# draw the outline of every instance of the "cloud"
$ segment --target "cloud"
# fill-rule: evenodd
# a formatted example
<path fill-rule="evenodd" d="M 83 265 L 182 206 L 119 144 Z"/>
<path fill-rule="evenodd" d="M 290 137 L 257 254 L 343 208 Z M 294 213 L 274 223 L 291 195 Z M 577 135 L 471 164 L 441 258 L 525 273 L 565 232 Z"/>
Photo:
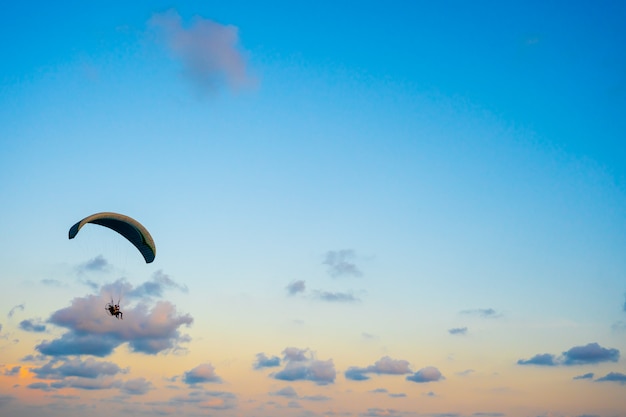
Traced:
<path fill-rule="evenodd" d="M 7 404 L 15 399 L 15 397 L 10 395 L 4 395 L 0 394 L 0 407 L 6 406 Z"/>
<path fill-rule="evenodd" d="M 77 268 L 79 272 L 109 272 L 112 268 L 111 264 L 101 255 L 98 256 L 85 262 L 85 263 L 80 264 Z"/>
<path fill-rule="evenodd" d="M 35 347 L 40 353 L 53 356 L 76 355 L 92 355 L 101 357 L 109 355 L 118 346 L 127 342 L 132 352 L 155 354 L 177 349 L 180 343 L 189 342 L 189 337 L 180 334 L 180 326 L 190 326 L 194 319 L 188 314 L 182 315 L 177 312 L 175 306 L 166 301 L 159 301 L 152 305 L 141 303 L 124 311 L 125 320 L 116 320 L 106 315 L 103 309 L 104 296 L 90 295 L 74 299 L 69 307 L 61 309 L 53 313 L 48 321 L 53 324 L 70 330 L 59 338 L 49 341 L 43 341 Z"/>
<path fill-rule="evenodd" d="M 467 332 L 468 328 L 466 327 L 463 327 L 459 328 L 452 328 L 447 331 L 452 335 L 465 335 Z"/>
<path fill-rule="evenodd" d="M 603 377 L 596 379 L 596 382 L 616 382 L 622 385 L 626 385 L 626 374 L 621 373 L 617 372 L 611 372 Z"/>
<path fill-rule="evenodd" d="M 322 291 L 315 291 L 314 296 L 319 299 L 324 301 L 331 302 L 347 302 L 347 303 L 360 301 L 360 299 L 351 293 L 334 292 Z"/>
<path fill-rule="evenodd" d="M 288 398 L 298 398 L 298 395 L 294 388 L 290 386 L 288 386 L 273 392 L 270 392 L 270 395 L 276 396 L 280 396 Z"/>
<path fill-rule="evenodd" d="M 371 378 L 365 374 L 373 373 L 378 374 L 399 375 L 413 372 L 409 368 L 409 362 L 405 360 L 399 360 L 393 359 L 387 356 L 386 355 L 372 365 L 365 367 L 349 367 L 344 374 L 347 379 L 358 381 L 367 380 Z"/>
<path fill-rule="evenodd" d="M 480 308 L 478 309 L 474 309 L 464 310 L 460 311 L 460 314 L 477 316 L 485 318 L 498 318 L 502 316 L 502 314 L 501 313 L 497 313 L 493 308 Z"/>
<path fill-rule="evenodd" d="M 521 359 L 516 362 L 520 365 L 528 365 L 551 366 L 563 365 L 570 366 L 574 365 L 595 364 L 603 362 L 618 362 L 620 354 L 619 349 L 601 347 L 598 343 L 590 343 L 584 346 L 575 346 L 564 352 L 558 358 L 554 355 L 546 353 L 542 354 L 538 354 L 527 360 Z"/>
<path fill-rule="evenodd" d="M 423 383 L 434 382 L 439 381 L 445 378 L 437 368 L 430 366 L 421 369 L 413 374 L 406 377 L 406 380 L 418 383 Z"/>
<path fill-rule="evenodd" d="M 31 389 L 35 389 L 45 391 L 52 391 L 65 388 L 72 388 L 86 390 L 103 390 L 115 388 L 119 388 L 122 383 L 110 377 L 89 378 L 75 377 L 67 377 L 67 378 L 54 381 L 50 383 L 41 382 L 31 383 L 27 387 Z"/>
<path fill-rule="evenodd" d="M 220 410 L 232 409 L 236 407 L 237 399 L 236 395 L 228 392 L 201 390 L 195 390 L 185 395 L 177 395 L 166 401 L 147 402 L 146 405 L 154 407 L 178 408 L 184 405 L 191 405 L 203 410 L 209 409 Z M 171 411 L 165 411 L 161 414 L 167 415 L 171 414 Z"/>
<path fill-rule="evenodd" d="M 344 250 L 333 251 L 329 251 L 326 253 L 324 261 L 322 263 L 328 266 L 328 272 L 332 277 L 337 278 L 335 277 L 350 276 L 359 277 L 363 275 L 360 270 L 352 261 L 355 257 L 355 252 L 350 249 L 342 249 Z"/>
<path fill-rule="evenodd" d="M 307 349 L 300 349 L 292 347 L 288 347 L 283 352 L 283 357 L 286 363 L 285 367 L 281 371 L 271 374 L 275 379 L 287 381 L 295 381 L 302 380 L 311 381 L 319 385 L 324 385 L 335 382 L 336 373 L 332 359 L 324 361 L 316 359 L 311 351 Z"/>
<path fill-rule="evenodd" d="M 531 358 L 526 360 L 520 358 L 517 362 L 518 365 L 528 365 L 551 366 L 555 366 L 558 364 L 556 360 L 554 355 L 546 353 L 542 354 L 537 354 Z"/>
<path fill-rule="evenodd" d="M 8 376 L 13 376 L 18 375 L 21 369 L 21 366 L 17 365 L 19 366 L 13 366 L 12 368 L 8 369 L 6 369 L 3 373 L 3 375 Z M 4 367 L 4 365 L 0 365 L 0 367 Z"/>
<path fill-rule="evenodd" d="M 214 383 L 221 383 L 222 379 L 216 375 L 214 367 L 210 364 L 201 364 L 194 368 L 189 371 L 185 372 L 183 376 L 183 382 L 189 385 L 193 385 L 201 383 L 205 383 L 209 382 Z"/>
<path fill-rule="evenodd" d="M 576 346 L 563 353 L 564 359 L 564 364 L 567 365 L 593 364 L 597 363 L 610 361 L 611 362 L 617 362 L 619 359 L 620 353 L 618 349 L 611 348 L 607 349 L 602 347 L 597 343 L 590 343 L 584 346 Z"/>
<path fill-rule="evenodd" d="M 158 270 L 153 275 L 151 281 L 144 282 L 124 295 L 132 298 L 161 297 L 165 289 L 174 288 L 186 293 L 188 292 L 188 288 L 175 282 L 166 274 L 161 271 L 163 270 Z"/>
<path fill-rule="evenodd" d="M 612 330 L 616 332 L 621 332 L 626 331 L 626 321 L 618 321 L 612 325 Z"/>
<path fill-rule="evenodd" d="M 574 380 L 588 379 L 592 379 L 594 377 L 594 373 L 585 373 L 585 374 L 573 377 Z"/>
<path fill-rule="evenodd" d="M 84 361 L 79 358 L 62 360 L 53 359 L 44 365 L 40 367 L 31 368 L 30 371 L 35 374 L 38 379 L 63 379 L 69 377 L 76 377 L 92 379 L 104 376 L 113 376 L 124 371 L 117 365 L 111 362 L 101 361 L 97 361 L 92 358 L 88 358 Z"/>
<path fill-rule="evenodd" d="M 626 311 L 626 292 L 624 295 L 625 300 L 622 306 L 622 309 L 625 313 Z"/>
<path fill-rule="evenodd" d="M 42 323 L 40 319 L 27 319 L 27 320 L 20 321 L 19 326 L 22 330 L 32 332 L 45 332 L 46 330 L 46 326 Z"/>
<path fill-rule="evenodd" d="M 256 356 L 256 361 L 254 364 L 254 369 L 260 369 L 270 367 L 275 367 L 280 366 L 280 358 L 276 356 L 272 356 L 271 358 L 267 356 L 263 353 L 258 353 Z"/>
<path fill-rule="evenodd" d="M 54 279 L 43 279 L 39 281 L 44 285 L 48 286 L 59 287 L 63 286 L 63 284 L 61 281 Z"/>
<path fill-rule="evenodd" d="M 361 413 L 360 416 L 367 417 L 398 417 L 402 414 L 397 410 L 392 409 L 374 408 L 368 408 L 366 412 L 365 413 Z"/>
<path fill-rule="evenodd" d="M 25 304 L 22 303 L 11 308 L 8 314 L 8 317 L 11 319 L 17 310 L 24 311 L 25 307 Z"/>
<path fill-rule="evenodd" d="M 144 395 L 154 387 L 151 382 L 142 377 L 140 378 L 133 379 L 123 382 L 119 389 L 124 393 L 130 395 Z"/>
<path fill-rule="evenodd" d="M 286 288 L 289 295 L 293 295 L 304 292 L 306 288 L 305 281 L 303 280 L 296 280 L 298 281 L 293 281 L 289 284 L 288 284 Z"/>
<path fill-rule="evenodd" d="M 202 17 L 196 17 L 188 27 L 184 26 L 180 15 L 175 10 L 154 14 L 148 23 L 157 35 L 160 43 L 164 44 L 170 54 L 181 62 L 186 76 L 201 93 L 213 93 L 225 86 L 233 88 L 240 88 L 254 83 L 246 68 L 246 60 L 243 53 L 239 48 L 239 41 L 238 28 L 230 25 L 226 26 Z"/>

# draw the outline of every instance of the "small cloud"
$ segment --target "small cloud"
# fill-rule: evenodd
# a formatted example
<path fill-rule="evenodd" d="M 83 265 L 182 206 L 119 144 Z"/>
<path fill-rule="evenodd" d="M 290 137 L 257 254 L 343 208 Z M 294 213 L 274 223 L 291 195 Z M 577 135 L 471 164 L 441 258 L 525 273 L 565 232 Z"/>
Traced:
<path fill-rule="evenodd" d="M 151 281 L 147 281 L 126 293 L 126 296 L 130 298 L 140 298 L 153 297 L 158 298 L 162 297 L 163 291 L 166 289 L 177 289 L 185 293 L 189 292 L 186 286 L 177 283 L 161 270 L 157 270 L 153 275 Z"/>
<path fill-rule="evenodd" d="M 140 378 L 132 379 L 124 382 L 119 389 L 124 393 L 130 395 L 144 395 L 154 387 L 151 382 L 142 377 Z"/>
<path fill-rule="evenodd" d="M 288 293 L 288 295 L 293 295 L 304 292 L 306 288 L 305 281 L 303 280 L 296 280 L 298 281 L 293 281 L 289 284 L 287 285 L 286 289 Z"/>
<path fill-rule="evenodd" d="M 375 389 L 368 392 L 375 393 L 383 393 L 387 394 L 388 392 L 388 390 L 384 388 L 379 388 Z"/>
<path fill-rule="evenodd" d="M 478 316 L 484 318 L 498 318 L 502 316 L 502 314 L 501 313 L 497 313 L 493 308 L 480 308 L 478 309 L 474 309 L 464 310 L 460 311 L 460 314 Z"/>
<path fill-rule="evenodd" d="M 119 366 L 112 362 L 100 361 L 90 358 L 83 360 L 76 358 L 64 360 L 53 359 L 41 367 L 30 368 L 30 371 L 35 374 L 37 378 L 44 379 L 52 379 L 61 380 L 70 377 L 77 377 L 89 379 L 94 379 L 105 376 L 113 376 L 124 371 Z"/>
<path fill-rule="evenodd" d="M 375 373 L 373 374 L 401 375 L 413 372 L 409 368 L 409 362 L 405 360 L 399 360 L 393 359 L 388 356 L 383 357 L 372 365 L 365 367 L 351 367 L 346 370 L 344 374 L 347 379 L 358 381 L 367 380 L 371 378 L 365 374 Z"/>
<path fill-rule="evenodd" d="M 615 323 L 611 326 L 611 327 L 614 332 L 626 332 L 626 321 L 619 321 Z"/>
<path fill-rule="evenodd" d="M 601 347 L 598 343 L 590 343 L 584 346 L 576 346 L 563 353 L 565 365 L 572 365 L 591 364 L 610 361 L 611 362 L 617 362 L 620 355 L 619 349 L 609 348 L 609 349 Z"/>
<path fill-rule="evenodd" d="M 237 89 L 255 83 L 248 73 L 246 61 L 243 51 L 239 48 L 239 36 L 237 27 L 230 25 L 225 25 L 197 16 L 190 25 L 184 25 L 181 17 L 174 9 L 166 12 L 154 14 L 148 23 L 150 27 L 154 30 L 171 55 L 182 63 L 185 75 L 202 94 L 214 93 L 224 86 Z"/>
<path fill-rule="evenodd" d="M 435 397 L 437 396 L 434 391 L 430 391 L 428 392 L 423 394 L 423 396 L 431 397 Z"/>
<path fill-rule="evenodd" d="M 622 385 L 626 385 L 626 374 L 621 373 L 617 372 L 610 372 L 610 373 L 606 375 L 603 377 L 596 379 L 596 382 L 614 382 L 618 383 Z"/>
<path fill-rule="evenodd" d="M 286 363 L 285 367 L 281 371 L 271 374 L 275 379 L 289 381 L 308 380 L 320 385 L 326 385 L 334 382 L 336 375 L 334 364 L 332 359 L 326 360 L 317 360 L 312 353 L 307 349 L 301 349 L 290 347 L 283 350 L 284 359 Z"/>
<path fill-rule="evenodd" d="M 419 383 L 424 383 L 440 381 L 440 380 L 445 379 L 441 373 L 437 368 L 431 366 L 427 367 L 421 369 L 412 375 L 407 376 L 406 380 Z"/>
<path fill-rule="evenodd" d="M 19 324 L 19 326 L 22 330 L 32 332 L 45 332 L 46 330 L 46 326 L 42 323 L 40 319 L 34 319 L 32 320 L 28 319 L 26 320 L 22 320 Z"/>
<path fill-rule="evenodd" d="M 59 287 L 63 286 L 63 283 L 61 281 L 54 279 L 43 279 L 40 281 L 43 285 L 55 287 Z"/>
<path fill-rule="evenodd" d="M 360 270 L 353 261 L 355 257 L 355 252 L 350 249 L 342 249 L 344 250 L 333 251 L 329 251 L 326 253 L 324 261 L 322 263 L 328 266 L 328 272 L 333 278 L 347 276 L 359 277 L 363 275 Z"/>
<path fill-rule="evenodd" d="M 585 374 L 573 377 L 574 380 L 591 379 L 594 377 L 594 373 L 585 373 Z"/>
<path fill-rule="evenodd" d="M 276 396 L 280 396 L 288 398 L 298 398 L 298 395 L 294 388 L 290 386 L 288 386 L 283 388 L 276 391 L 270 393 L 270 395 Z"/>
<path fill-rule="evenodd" d="M 462 376 L 467 376 L 477 371 L 474 370 L 472 369 L 467 369 L 456 373 L 457 375 Z"/>
<path fill-rule="evenodd" d="M 467 333 L 468 329 L 467 327 L 463 327 L 459 328 L 452 328 L 447 331 L 452 335 L 464 335 Z"/>
<path fill-rule="evenodd" d="M 626 311 L 626 292 L 624 295 L 625 300 L 622 306 L 622 309 L 625 313 Z"/>
<path fill-rule="evenodd" d="M 360 301 L 360 299 L 351 293 L 334 292 L 322 291 L 315 291 L 315 297 L 321 300 L 329 302 L 338 302 L 343 303 L 343 302 L 347 303 L 356 302 Z"/>
<path fill-rule="evenodd" d="M 556 359 L 555 361 L 555 356 L 551 354 L 546 353 L 544 354 L 538 354 L 527 360 L 521 359 L 517 361 L 517 365 L 528 365 L 549 366 L 556 366 L 557 364 Z"/>
<path fill-rule="evenodd" d="M 604 362 L 618 362 L 620 354 L 619 349 L 601 347 L 598 343 L 590 343 L 584 346 L 576 346 L 564 352 L 558 358 L 554 355 L 546 353 L 542 354 L 538 354 L 527 360 L 521 359 L 516 362 L 520 365 L 531 365 L 550 366 L 563 365 L 570 366 L 575 365 L 594 364 Z"/>
<path fill-rule="evenodd" d="M 280 358 L 276 356 L 269 357 L 263 353 L 258 353 L 256 356 L 257 358 L 254 364 L 254 369 L 260 369 L 270 367 L 275 367 L 280 366 Z"/>
<path fill-rule="evenodd" d="M 408 396 L 404 393 L 390 393 L 387 395 L 391 398 L 403 398 Z"/>
<path fill-rule="evenodd" d="M 215 374 L 215 368 L 210 364 L 201 364 L 191 370 L 184 373 L 183 378 L 183 382 L 189 385 L 193 385 L 201 383 L 205 383 L 209 382 L 216 383 L 221 383 L 222 379 Z"/>
<path fill-rule="evenodd" d="M 102 255 L 98 255 L 97 257 L 93 258 L 84 263 L 80 264 L 77 268 L 79 272 L 107 272 L 111 270 L 112 266 Z"/>
<path fill-rule="evenodd" d="M 0 408 L 7 405 L 9 403 L 15 399 L 15 397 L 10 395 L 4 395 L 0 394 Z"/>
<path fill-rule="evenodd" d="M 21 369 L 21 366 L 17 365 L 19 366 L 14 366 L 10 368 L 5 370 L 3 373 L 5 376 L 13 376 L 18 375 Z"/>
<path fill-rule="evenodd" d="M 8 314 L 8 318 L 12 318 L 16 311 L 24 311 L 25 307 L 25 304 L 22 303 L 11 308 Z"/>

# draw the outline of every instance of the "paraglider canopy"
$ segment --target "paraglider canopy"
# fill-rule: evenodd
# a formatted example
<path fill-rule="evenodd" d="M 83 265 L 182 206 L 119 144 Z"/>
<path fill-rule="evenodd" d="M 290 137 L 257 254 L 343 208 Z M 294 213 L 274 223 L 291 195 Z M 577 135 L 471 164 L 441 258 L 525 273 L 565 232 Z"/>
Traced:
<path fill-rule="evenodd" d="M 130 217 L 121 214 L 110 212 L 102 212 L 94 214 L 83 219 L 72 226 L 69 231 L 69 239 L 73 239 L 84 225 L 90 223 L 100 225 L 116 231 L 123 236 L 135 246 L 140 252 L 147 263 L 151 263 L 155 259 L 156 249 L 153 239 L 146 228 L 137 221 Z"/>

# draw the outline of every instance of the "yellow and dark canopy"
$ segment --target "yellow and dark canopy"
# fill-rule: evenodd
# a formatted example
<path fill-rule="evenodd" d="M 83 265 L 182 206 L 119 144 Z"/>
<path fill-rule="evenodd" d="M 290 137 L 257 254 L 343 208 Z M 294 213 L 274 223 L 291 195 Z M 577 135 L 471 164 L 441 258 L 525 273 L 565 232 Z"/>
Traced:
<path fill-rule="evenodd" d="M 151 263 L 155 259 L 156 251 L 155 243 L 147 229 L 137 221 L 130 217 L 121 214 L 110 212 L 104 212 L 91 215 L 83 219 L 72 226 L 69 231 L 69 239 L 73 239 L 84 225 L 90 223 L 104 226 L 117 232 L 133 244 L 140 252 L 147 263 Z"/>

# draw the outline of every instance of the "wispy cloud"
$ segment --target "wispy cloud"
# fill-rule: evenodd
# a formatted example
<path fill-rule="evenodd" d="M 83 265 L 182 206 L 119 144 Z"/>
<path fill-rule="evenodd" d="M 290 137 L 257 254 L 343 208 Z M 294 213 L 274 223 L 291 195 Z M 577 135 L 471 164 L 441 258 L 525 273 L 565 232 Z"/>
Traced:
<path fill-rule="evenodd" d="M 594 373 L 587 373 L 573 377 L 574 381 L 575 380 L 592 379 L 594 377 Z"/>
<path fill-rule="evenodd" d="M 466 327 L 462 327 L 458 328 L 452 328 L 447 331 L 452 335 L 463 335 L 467 334 L 468 328 Z"/>
<path fill-rule="evenodd" d="M 13 376 L 18 375 L 21 369 L 21 366 L 19 365 L 9 368 L 4 370 L 3 374 L 6 376 Z M 3 368 L 4 366 L 5 365 L 0 365 L 0 368 Z"/>
<path fill-rule="evenodd" d="M 339 277 L 348 276 L 359 277 L 363 275 L 361 271 L 354 262 L 356 256 L 354 251 L 350 249 L 342 249 L 344 250 L 328 251 L 325 256 L 323 263 L 328 266 L 328 273 L 333 277 Z"/>
<path fill-rule="evenodd" d="M 460 314 L 467 315 L 478 316 L 484 318 L 498 318 L 502 316 L 502 314 L 497 312 L 492 308 L 479 308 L 477 309 L 472 309 L 464 310 L 460 311 Z"/>
<path fill-rule="evenodd" d="M 237 89 L 246 86 L 255 84 L 253 78 L 249 75 L 244 54 L 239 45 L 239 35 L 237 26 L 225 25 L 198 16 L 194 18 L 190 25 L 184 25 L 181 17 L 174 9 L 166 12 L 154 14 L 148 23 L 158 36 L 159 41 L 164 44 L 171 55 L 182 63 L 185 75 L 193 84 L 199 92 L 212 94 L 225 86 Z"/>
<path fill-rule="evenodd" d="M 334 292 L 317 290 L 313 292 L 313 297 L 320 300 L 329 302 L 348 303 L 354 302 L 358 302 L 361 300 L 350 292 Z"/>
<path fill-rule="evenodd" d="M 538 354 L 529 359 L 519 359 L 516 364 L 523 365 L 553 366 L 562 365 L 570 366 L 575 365 L 595 364 L 603 362 L 618 362 L 620 354 L 619 349 L 601 347 L 598 343 L 590 343 L 583 346 L 575 346 L 564 352 L 559 357 L 548 353 Z"/>
<path fill-rule="evenodd" d="M 44 379 L 63 379 L 69 377 L 77 377 L 94 379 L 103 376 L 112 376 L 125 371 L 113 362 L 101 361 L 97 361 L 92 358 L 88 358 L 84 361 L 78 358 L 63 360 L 53 359 L 41 367 L 34 367 L 29 370 L 35 374 L 37 378 Z"/>
<path fill-rule="evenodd" d="M 409 367 L 409 362 L 405 360 L 399 360 L 393 359 L 388 356 L 384 356 L 372 365 L 365 367 L 358 367 L 352 366 L 347 369 L 344 374 L 347 379 L 358 381 L 367 380 L 371 378 L 366 374 L 379 374 L 398 375 L 407 374 L 412 372 Z"/>
<path fill-rule="evenodd" d="M 11 308 L 7 314 L 8 318 L 12 318 L 16 311 L 24 311 L 25 307 L 25 305 L 26 304 L 22 303 Z"/>
<path fill-rule="evenodd" d="M 279 396 L 289 398 L 298 398 L 298 395 L 296 391 L 293 387 L 289 386 L 283 388 L 276 391 L 271 392 L 268 394 L 275 396 Z"/>

